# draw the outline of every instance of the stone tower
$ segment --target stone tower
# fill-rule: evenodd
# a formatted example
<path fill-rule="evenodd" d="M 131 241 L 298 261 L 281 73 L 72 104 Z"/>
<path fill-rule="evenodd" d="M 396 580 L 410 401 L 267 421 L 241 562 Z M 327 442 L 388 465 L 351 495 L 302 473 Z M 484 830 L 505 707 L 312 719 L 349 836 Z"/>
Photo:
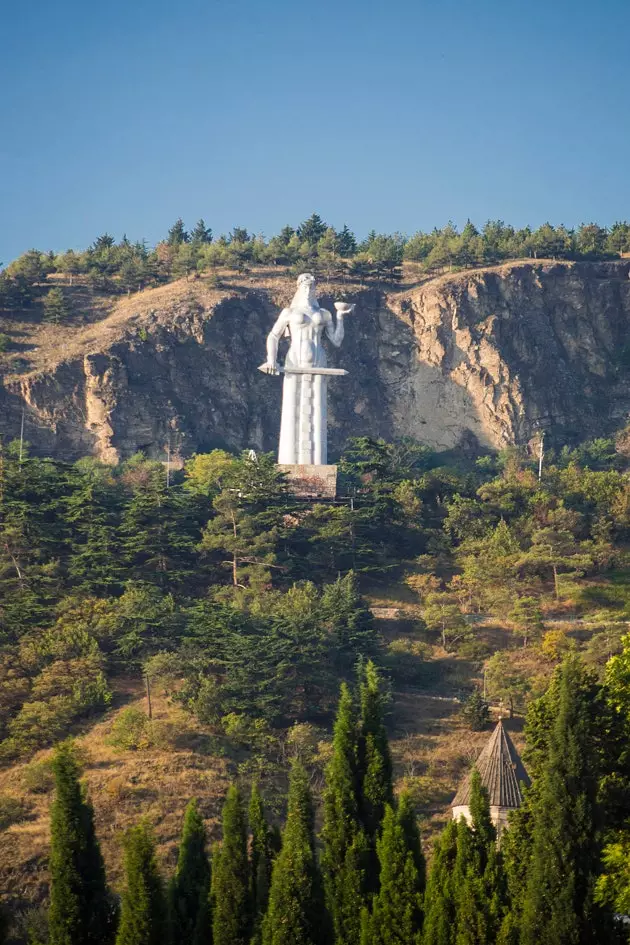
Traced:
<path fill-rule="evenodd" d="M 491 819 L 497 831 L 498 839 L 507 825 L 509 812 L 522 806 L 521 784 L 529 786 L 530 780 L 519 756 L 500 719 L 489 740 L 481 752 L 474 766 L 479 773 L 482 785 L 488 790 Z M 451 805 L 453 818 L 457 820 L 463 816 L 470 822 L 471 771 L 461 784 Z"/>

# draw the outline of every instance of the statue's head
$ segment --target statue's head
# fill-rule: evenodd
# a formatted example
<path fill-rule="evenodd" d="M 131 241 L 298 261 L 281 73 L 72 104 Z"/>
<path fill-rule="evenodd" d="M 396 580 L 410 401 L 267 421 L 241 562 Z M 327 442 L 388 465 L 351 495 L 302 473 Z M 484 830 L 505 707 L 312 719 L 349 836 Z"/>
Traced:
<path fill-rule="evenodd" d="M 298 276 L 297 281 L 298 288 L 305 288 L 310 289 L 314 286 L 315 282 L 315 278 L 312 274 L 308 273 L 303 273 Z"/>

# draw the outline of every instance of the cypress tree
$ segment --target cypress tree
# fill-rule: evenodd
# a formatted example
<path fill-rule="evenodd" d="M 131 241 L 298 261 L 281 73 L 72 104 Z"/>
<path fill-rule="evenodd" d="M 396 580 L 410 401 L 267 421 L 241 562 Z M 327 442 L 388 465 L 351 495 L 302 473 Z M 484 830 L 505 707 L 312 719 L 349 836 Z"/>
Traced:
<path fill-rule="evenodd" d="M 212 888 L 213 916 L 213 945 L 249 945 L 251 925 L 251 893 L 247 844 L 247 828 L 241 793 L 233 784 L 228 791 L 222 814 L 222 844 L 213 862 Z"/>
<path fill-rule="evenodd" d="M 185 813 L 177 867 L 169 888 L 169 913 L 172 941 L 178 943 L 192 942 L 199 922 L 203 926 L 202 940 L 209 931 L 207 905 L 209 897 L 210 873 L 205 825 L 194 798 L 188 805 Z"/>
<path fill-rule="evenodd" d="M 471 779 L 470 813 L 472 822 L 473 834 L 473 846 L 477 858 L 479 872 L 483 872 L 486 867 L 491 850 L 495 849 L 496 839 L 496 831 L 490 817 L 489 799 L 487 790 L 482 786 L 481 778 L 478 770 L 474 768 Z"/>
<path fill-rule="evenodd" d="M 95 832 L 92 806 L 82 793 L 74 751 L 71 743 L 64 743 L 57 748 L 53 762 L 55 781 L 55 798 L 51 809 L 50 896 L 49 929 L 51 945 L 103 945 L 112 941 L 115 925 L 116 912 L 107 888 L 103 861 Z"/>
<path fill-rule="evenodd" d="M 329 945 L 332 937 L 325 905 L 323 890 L 315 850 L 313 805 L 306 772 L 301 764 L 295 761 L 292 768 L 289 792 L 287 817 L 283 838 L 283 844 L 273 868 L 268 910 L 263 922 L 262 945 Z"/>
<path fill-rule="evenodd" d="M 593 894 L 598 861 L 598 841 L 596 800 L 597 776 L 591 700 L 584 685 L 584 671 L 576 658 L 569 658 L 561 669 L 557 712 L 551 733 L 548 754 L 535 800 L 532 851 L 526 895 L 524 900 L 520 945 L 585 945 L 603 940 L 602 919 L 594 903 Z"/>
<path fill-rule="evenodd" d="M 474 843 L 473 832 L 463 817 L 457 822 L 457 850 L 454 877 L 456 919 L 454 945 L 487 945 L 489 939 L 485 913 L 483 907 L 483 883 L 479 868 L 478 852 Z"/>
<path fill-rule="evenodd" d="M 253 784 L 251 794 L 249 809 L 249 822 L 251 833 L 250 870 L 250 891 L 254 930 L 252 942 L 256 943 L 260 941 L 262 919 L 266 911 L 268 902 L 273 854 L 271 832 L 265 817 L 263 801 L 257 784 Z"/>
<path fill-rule="evenodd" d="M 397 818 L 403 831 L 407 850 L 412 854 L 418 875 L 418 883 L 420 891 L 424 894 L 426 882 L 426 864 L 423 853 L 416 814 L 409 793 L 404 790 L 398 799 Z"/>
<path fill-rule="evenodd" d="M 333 737 L 333 754 L 326 771 L 322 836 L 324 846 L 322 860 L 326 901 L 332 919 L 337 943 L 355 944 L 360 933 L 360 914 L 363 903 L 361 893 L 364 865 L 361 861 L 361 852 L 365 853 L 366 845 L 359 820 L 359 791 L 357 761 L 358 725 L 351 694 L 347 684 L 342 684 Z"/>
<path fill-rule="evenodd" d="M 526 893 L 532 842 L 533 820 L 530 789 L 525 795 L 522 806 L 510 814 L 509 829 L 503 833 L 501 840 L 501 859 L 505 880 L 507 905 L 497 940 L 497 945 L 518 945 L 524 897 Z"/>
<path fill-rule="evenodd" d="M 365 880 L 365 870 L 369 852 L 368 844 L 364 831 L 359 830 L 346 852 L 342 863 L 336 875 L 336 895 L 334 903 L 335 914 L 332 918 L 335 931 L 335 940 L 338 944 L 353 945 L 360 939 L 362 932 L 361 916 L 366 903 Z"/>
<path fill-rule="evenodd" d="M 470 862 L 464 871 L 464 881 L 461 888 L 460 917 L 458 924 L 458 942 L 482 945 L 495 941 L 501 918 L 504 901 L 504 883 L 496 841 L 496 831 L 491 820 L 488 793 L 481 783 L 479 772 L 474 769 L 471 780 L 470 812 L 472 821 L 472 830 L 470 852 Z"/>
<path fill-rule="evenodd" d="M 166 900 L 163 886 L 156 862 L 154 839 L 146 823 L 143 822 L 127 831 L 124 842 L 125 888 L 122 898 L 120 923 L 115 945 L 165 945 L 168 941 L 168 922 Z"/>
<path fill-rule="evenodd" d="M 397 811 L 387 804 L 384 816 L 381 835 L 376 843 L 380 867 L 380 889 L 373 902 L 369 939 L 370 945 L 407 945 L 416 941 L 421 929 L 422 880 L 418 870 L 418 852 L 415 848 L 415 839 L 411 839 L 414 849 L 409 848 L 410 834 L 410 803 L 407 797 Z"/>
<path fill-rule="evenodd" d="M 383 817 L 385 804 L 393 802 L 392 773 L 392 763 L 384 721 L 384 703 L 378 671 L 372 661 L 368 661 L 363 672 L 363 679 L 360 685 L 361 715 L 361 738 L 359 746 L 360 768 L 363 781 L 363 792 L 364 814 L 368 830 L 374 835 Z"/>
<path fill-rule="evenodd" d="M 360 687 L 361 716 L 360 721 L 361 732 L 358 745 L 360 796 L 360 813 L 369 846 L 366 876 L 368 891 L 377 891 L 379 870 L 376 842 L 386 805 L 393 804 L 392 763 L 384 721 L 384 704 L 378 672 L 372 661 L 368 661 L 363 671 Z"/>
<path fill-rule="evenodd" d="M 457 823 L 451 820 L 443 830 L 435 849 L 426 887 L 424 902 L 424 920 L 423 945 L 454 945 L 456 928 L 455 924 L 456 910 L 454 875 L 457 852 Z"/>

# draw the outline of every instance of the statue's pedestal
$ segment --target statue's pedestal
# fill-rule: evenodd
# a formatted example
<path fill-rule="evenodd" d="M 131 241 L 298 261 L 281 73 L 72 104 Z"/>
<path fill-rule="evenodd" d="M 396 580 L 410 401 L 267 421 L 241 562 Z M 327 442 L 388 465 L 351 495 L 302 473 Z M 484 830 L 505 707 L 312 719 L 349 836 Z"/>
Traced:
<path fill-rule="evenodd" d="M 335 498 L 337 486 L 337 465 L 278 464 L 278 469 L 285 474 L 289 489 L 296 496 L 306 498 Z"/>

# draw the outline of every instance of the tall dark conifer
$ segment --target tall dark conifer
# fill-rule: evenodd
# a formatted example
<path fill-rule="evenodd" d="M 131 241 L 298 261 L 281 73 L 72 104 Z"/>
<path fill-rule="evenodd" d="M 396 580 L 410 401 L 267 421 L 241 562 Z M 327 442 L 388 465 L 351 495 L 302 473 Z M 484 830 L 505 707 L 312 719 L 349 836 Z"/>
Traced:
<path fill-rule="evenodd" d="M 594 903 L 594 886 L 598 865 L 598 812 L 596 802 L 597 780 L 597 763 L 594 742 L 592 703 L 584 683 L 585 672 L 578 660 L 573 657 L 566 661 L 561 670 L 557 714 L 553 724 L 546 763 L 543 767 L 535 804 L 532 852 L 521 929 L 520 945 L 589 945 L 604 941 L 606 933 L 601 915 Z"/>
<path fill-rule="evenodd" d="M 373 902 L 372 913 L 369 923 L 369 936 L 364 926 L 361 945 L 367 945 L 366 937 L 370 945 L 410 945 L 418 940 L 422 923 L 422 894 L 424 869 L 421 876 L 418 868 L 421 854 L 415 843 L 420 838 L 412 826 L 412 814 L 409 799 L 403 796 L 402 803 L 397 810 L 388 805 L 385 811 L 381 834 L 377 842 L 377 849 L 380 868 L 379 891 Z"/>
<path fill-rule="evenodd" d="M 384 814 L 385 805 L 393 801 L 392 773 L 392 763 L 384 721 L 384 703 L 378 671 L 372 661 L 368 661 L 363 671 L 363 678 L 360 684 L 361 716 L 361 736 L 359 744 L 359 762 L 364 823 L 369 836 L 375 837 Z"/>
<path fill-rule="evenodd" d="M 258 785 L 254 784 L 252 788 L 249 809 L 249 823 L 251 834 L 250 861 L 251 904 L 253 920 L 253 932 L 252 943 L 258 943 L 261 938 L 261 925 L 268 903 L 273 855 L 272 835 L 266 819 L 262 797 Z"/>
<path fill-rule="evenodd" d="M 55 781 L 55 796 L 51 812 L 50 898 L 49 924 L 50 945 L 105 945 L 113 939 L 116 913 L 106 885 L 104 865 L 95 833 L 93 809 L 82 793 L 74 751 L 71 744 L 65 743 L 57 748 L 53 762 Z"/>
<path fill-rule="evenodd" d="M 203 940 L 211 931 L 208 925 L 208 912 L 207 905 L 209 897 L 210 872 L 205 825 L 196 801 L 192 799 L 188 805 L 185 814 L 177 867 L 169 888 L 169 914 L 172 942 L 178 944 L 192 942 L 196 935 Z M 198 932 L 197 928 L 199 924 L 204 925 L 203 929 Z"/>
<path fill-rule="evenodd" d="M 249 945 L 251 929 L 251 891 L 247 844 L 247 827 L 242 798 L 239 789 L 234 785 L 229 788 L 222 814 L 222 844 L 213 860 L 212 882 L 213 922 L 213 945 Z"/>
<path fill-rule="evenodd" d="M 367 871 L 368 888 L 372 891 L 377 891 L 378 859 L 376 852 L 376 841 L 387 804 L 393 804 L 392 763 L 384 721 L 384 703 L 378 671 L 372 661 L 368 661 L 362 671 L 360 686 L 361 715 L 360 720 L 360 735 L 358 748 L 360 792 L 360 814 L 368 840 L 369 852 Z"/>
<path fill-rule="evenodd" d="M 526 894 L 532 843 L 533 816 L 530 790 L 526 793 L 522 807 L 510 814 L 509 829 L 501 835 L 501 857 L 506 893 L 506 906 L 497 940 L 497 945 L 518 945 L 524 899 Z"/>
<path fill-rule="evenodd" d="M 313 805 L 306 772 L 300 763 L 295 762 L 292 769 L 289 793 L 287 819 L 283 837 L 282 849 L 274 863 L 268 909 L 263 924 L 263 945 L 331 945 L 332 931 L 325 905 L 322 883 L 315 851 Z"/>
<path fill-rule="evenodd" d="M 503 873 L 498 852 L 496 831 L 491 819 L 488 792 L 482 785 L 479 772 L 474 769 L 471 780 L 470 812 L 472 820 L 472 831 L 471 862 L 462 889 L 465 906 L 461 912 L 461 921 L 458 933 L 464 941 L 480 945 L 494 943 L 501 920 L 505 898 Z"/>
<path fill-rule="evenodd" d="M 69 473 L 70 493 L 65 500 L 66 521 L 71 525 L 72 542 L 68 571 L 74 585 L 84 593 L 104 596 L 115 592 L 120 588 L 122 571 L 119 561 L 119 544 L 116 532 L 116 526 L 120 509 L 120 498 L 110 467 L 105 467 L 90 459 L 78 461 Z"/>
<path fill-rule="evenodd" d="M 155 584 L 163 589 L 176 588 L 192 580 L 194 563 L 193 552 L 197 534 L 193 508 L 180 490 L 168 487 L 165 469 L 161 463 L 142 460 L 131 464 L 124 478 L 133 491 L 124 511 L 120 528 L 123 562 L 127 566 L 129 575 L 133 580 Z"/>
<path fill-rule="evenodd" d="M 333 754 L 326 772 L 326 785 L 324 793 L 324 819 L 322 831 L 323 849 L 322 862 L 326 900 L 333 922 L 337 943 L 355 943 L 360 933 L 360 912 L 364 903 L 361 894 L 364 864 L 361 860 L 361 852 L 367 848 L 359 819 L 358 724 L 350 691 L 346 684 L 342 684 L 333 737 Z"/>
<path fill-rule="evenodd" d="M 488 934 L 482 902 L 483 886 L 472 830 L 463 817 L 457 822 L 457 850 L 454 875 L 455 905 L 455 945 L 488 945 Z"/>
<path fill-rule="evenodd" d="M 156 862 L 154 839 L 146 823 L 142 823 L 129 829 L 125 837 L 125 888 L 122 898 L 120 922 L 115 945 L 169 945 L 167 904 L 163 885 Z"/>
<path fill-rule="evenodd" d="M 455 821 L 450 821 L 443 830 L 435 848 L 430 872 L 428 876 L 424 901 L 424 920 L 423 945 L 454 945 L 456 930 L 456 893 L 454 880 L 457 851 L 457 825 Z"/>

